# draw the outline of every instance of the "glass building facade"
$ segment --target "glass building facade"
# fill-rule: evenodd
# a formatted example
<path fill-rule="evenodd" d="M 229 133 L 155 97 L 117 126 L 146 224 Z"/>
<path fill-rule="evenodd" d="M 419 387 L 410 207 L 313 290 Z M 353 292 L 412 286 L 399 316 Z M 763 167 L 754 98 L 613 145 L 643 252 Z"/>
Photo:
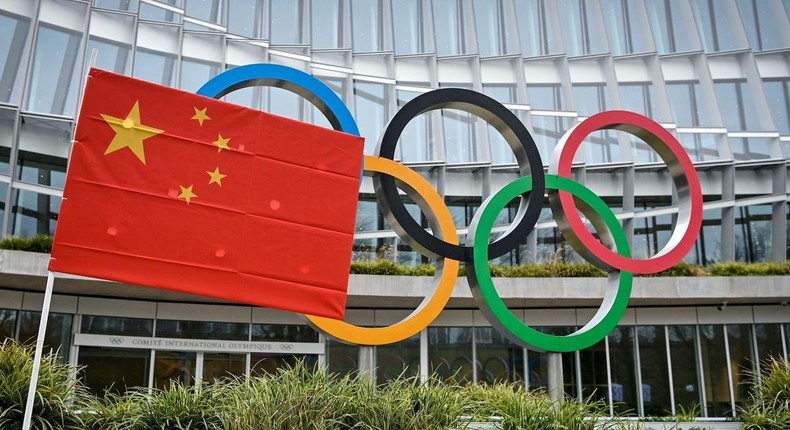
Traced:
<path fill-rule="evenodd" d="M 582 119 L 603 110 L 623 109 L 643 114 L 660 123 L 678 138 L 698 168 L 705 200 L 703 230 L 685 261 L 694 263 L 784 261 L 790 258 L 790 205 L 787 176 L 790 145 L 790 1 L 786 0 L 397 0 L 7 0 L 0 3 L 0 226 L 2 237 L 52 234 L 56 226 L 80 94 L 89 65 L 192 92 L 218 73 L 240 65 L 263 62 L 282 64 L 313 74 L 337 93 L 353 113 L 371 155 L 389 119 L 410 99 L 434 88 L 465 88 L 484 93 L 506 105 L 530 129 L 546 165 L 559 138 Z M 743 283 L 747 297 L 719 312 L 712 303 L 729 301 L 725 296 L 681 303 L 657 299 L 639 302 L 616 330 L 596 346 L 563 357 L 566 393 L 577 398 L 594 396 L 606 399 L 613 410 L 643 415 L 664 415 L 699 404 L 705 417 L 729 416 L 745 400 L 749 366 L 770 355 L 787 355 L 790 318 L 778 302 L 766 303 L 757 286 Z M 208 306 L 201 321 L 167 300 L 137 300 L 132 292 L 125 300 L 63 295 L 61 309 L 53 313 L 47 340 L 66 360 L 85 365 L 84 380 L 95 390 L 133 386 L 162 387 L 174 379 L 189 383 L 226 374 L 265 372 L 300 358 L 343 372 L 359 368 L 359 348 L 328 341 L 305 326 L 298 318 L 241 307 Z M 519 175 L 515 159 L 505 140 L 482 119 L 446 108 L 413 118 L 400 138 L 395 158 L 423 174 L 445 198 L 463 242 L 472 215 L 485 197 Z M 374 351 L 378 379 L 432 372 L 470 382 L 515 381 L 534 389 L 546 384 L 546 356 L 511 345 L 462 300 L 416 337 Z M 660 252 L 672 233 L 676 198 L 669 175 L 658 154 L 637 137 L 607 130 L 590 135 L 577 154 L 573 174 L 604 199 L 621 220 L 636 257 L 645 258 Z M 389 259 L 408 265 L 432 262 L 397 237 L 377 206 L 371 181 L 364 181 L 360 192 L 353 260 Z M 518 248 L 493 261 L 500 265 L 580 259 L 564 241 L 546 204 L 537 229 Z M 305 99 L 278 88 L 239 89 L 225 100 L 327 127 L 329 122 Z M 37 293 L 21 291 L 0 275 L 0 336 L 28 339 L 35 333 Z M 571 301 L 532 307 L 522 299 L 519 310 L 549 332 L 564 333 L 585 322 L 587 304 Z M 393 309 L 375 309 L 361 300 L 353 301 L 348 315 L 364 325 L 381 325 L 406 312 L 407 303 L 393 302 Z M 109 340 L 170 339 L 172 351 L 143 343 L 134 348 L 114 346 Z M 499 232 L 516 216 L 516 202 L 500 214 Z M 415 219 L 428 227 L 416 204 L 406 203 Z M 172 339 L 185 339 L 205 346 L 189 349 Z M 266 350 L 289 344 L 300 353 Z M 782 282 L 778 296 L 790 296 Z"/>

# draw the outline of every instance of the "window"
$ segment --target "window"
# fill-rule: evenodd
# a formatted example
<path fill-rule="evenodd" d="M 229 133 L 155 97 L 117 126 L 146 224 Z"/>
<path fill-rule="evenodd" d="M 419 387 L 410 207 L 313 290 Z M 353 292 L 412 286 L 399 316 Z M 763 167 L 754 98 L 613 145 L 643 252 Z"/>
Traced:
<path fill-rule="evenodd" d="M 585 139 L 585 143 L 582 147 L 584 152 L 584 158 L 587 163 L 604 163 L 621 160 L 620 148 L 615 133 L 604 130 L 592 133 Z M 589 116 L 607 110 L 606 89 L 605 84 L 573 84 L 573 92 L 576 109 L 580 116 Z"/>
<path fill-rule="evenodd" d="M 361 1 L 351 2 L 352 34 L 352 44 L 354 52 L 375 52 L 385 50 L 384 45 L 384 36 L 383 32 L 384 26 L 382 18 L 382 0 L 371 0 L 367 1 Z M 401 1 L 397 7 L 401 8 Z"/>
<path fill-rule="evenodd" d="M 79 74 L 78 65 L 82 65 L 81 52 L 82 34 L 65 29 L 41 24 L 39 28 L 34 57 L 32 71 L 29 81 L 29 97 L 27 109 L 36 112 L 51 113 L 61 115 L 74 115 L 76 107 L 77 88 L 79 80 Z"/>
<path fill-rule="evenodd" d="M 507 21 L 502 0 L 473 0 L 475 25 L 477 34 L 478 50 L 479 54 L 483 57 L 501 55 L 516 52 L 516 50 L 512 43 L 515 39 L 511 33 L 507 25 Z"/>
<path fill-rule="evenodd" d="M 760 130 L 760 124 L 754 102 L 745 79 L 739 79 L 735 80 L 720 80 L 714 82 L 714 87 L 720 110 L 722 114 L 725 127 L 732 131 Z"/>
<path fill-rule="evenodd" d="M 131 46 L 114 41 L 102 39 L 90 36 L 88 43 L 87 52 L 92 52 L 95 48 L 98 53 L 94 67 L 120 74 L 124 74 L 128 75 L 131 67 Z M 89 63 L 90 59 L 86 57 L 86 70 L 90 67 Z"/>
<path fill-rule="evenodd" d="M 40 235 L 53 235 L 55 230 L 55 226 L 59 212 L 61 201 L 60 197 L 35 192 L 26 190 L 15 190 L 16 194 L 15 201 L 13 208 L 13 221 L 12 234 L 16 236 L 29 237 Z"/>
<path fill-rule="evenodd" d="M 781 135 L 790 135 L 790 79 L 786 78 L 778 79 L 764 79 L 763 85 L 768 103 L 773 116 L 774 124 Z M 786 156 L 790 157 L 789 152 Z"/>
<path fill-rule="evenodd" d="M 141 3 L 139 13 L 140 19 L 149 20 L 180 23 L 182 19 L 181 14 L 145 3 Z M 162 3 L 179 8 L 183 7 L 183 0 L 157 0 Z"/>
<path fill-rule="evenodd" d="M 608 343 L 611 372 L 611 380 L 612 400 L 616 414 L 633 415 L 638 414 L 638 400 L 636 376 L 636 365 L 634 331 L 634 327 L 622 326 L 616 326 L 608 336 Z"/>
<path fill-rule="evenodd" d="M 452 109 L 442 109 L 441 112 L 444 135 L 445 156 L 447 163 L 462 163 L 478 161 L 478 155 L 475 129 L 476 117 L 469 113 Z M 448 87 L 463 87 L 464 85 L 449 84 Z"/>
<path fill-rule="evenodd" d="M 270 33 L 269 38 L 272 44 L 300 44 L 304 43 L 302 24 L 305 22 L 303 8 L 303 0 L 270 0 Z"/>
<path fill-rule="evenodd" d="M 80 346 L 78 362 L 82 369 L 80 373 L 80 379 L 94 395 L 100 396 L 108 392 L 116 394 L 122 394 L 127 391 L 139 387 L 147 387 L 148 383 L 151 358 L 151 350 L 137 349 L 126 349 Z"/>
<path fill-rule="evenodd" d="M 782 35 L 782 27 L 788 25 L 787 14 L 779 3 L 754 0 L 738 0 L 737 4 L 752 50 L 766 50 L 782 48 L 788 46 Z"/>
<path fill-rule="evenodd" d="M 486 123 L 490 152 L 490 161 L 494 164 L 515 164 L 516 160 L 513 151 L 501 133 L 492 126 Z M 483 93 L 504 104 L 512 103 L 516 102 L 516 84 L 483 84 Z"/>
<path fill-rule="evenodd" d="M 607 360 L 606 341 L 602 340 L 594 345 L 583 350 L 579 351 L 579 363 L 581 370 L 581 378 L 582 398 L 588 399 L 604 401 L 608 405 L 612 401 L 608 397 L 609 384 Z M 616 396 L 613 389 L 612 397 Z M 622 395 L 617 398 L 622 401 Z"/>
<path fill-rule="evenodd" d="M 686 325 L 669 325 L 667 329 L 670 350 L 672 379 L 676 410 L 677 411 L 681 408 L 688 411 L 702 404 L 702 389 L 699 368 L 697 341 L 697 331 L 694 326 Z"/>
<path fill-rule="evenodd" d="M 263 20 L 264 12 L 263 0 L 234 0 L 229 2 L 228 7 L 228 15 L 227 24 L 228 32 L 230 33 L 255 39 L 263 38 L 265 34 L 264 24 Z"/>
<path fill-rule="evenodd" d="M 439 56 L 449 56 L 463 54 L 467 53 L 469 49 L 465 42 L 464 36 L 466 35 L 463 5 L 460 0 L 433 0 L 433 16 L 435 43 L 436 54 Z"/>
<path fill-rule="evenodd" d="M 136 78 L 167 86 L 174 86 L 176 67 L 176 55 L 173 54 L 144 50 L 139 47 L 136 53 L 134 70 L 133 74 Z"/>
<path fill-rule="evenodd" d="M 198 60 L 183 58 L 181 68 L 181 81 L 179 87 L 183 90 L 190 92 L 195 92 L 204 84 L 219 73 L 220 69 L 219 64 L 202 61 Z"/>
<path fill-rule="evenodd" d="M 395 54 L 408 54 L 421 53 L 425 51 L 425 34 L 423 26 L 424 15 L 422 5 L 424 3 L 419 0 L 400 0 L 392 3 L 393 29 Z"/>
<path fill-rule="evenodd" d="M 619 84 L 619 91 L 621 106 L 624 110 L 639 113 L 649 118 L 654 118 L 654 114 L 657 110 L 657 102 L 654 87 L 650 82 L 635 82 L 633 83 L 623 83 Z M 631 143 L 633 160 L 637 163 L 649 163 L 661 161 L 659 155 L 648 145 L 643 141 L 635 136 L 628 134 L 628 138 Z"/>
<path fill-rule="evenodd" d="M 436 153 L 437 149 L 430 119 L 436 113 L 432 112 L 417 116 L 410 121 L 401 134 L 398 145 L 401 156 L 401 160 L 408 162 L 413 161 L 422 161 L 435 160 L 438 158 Z M 418 93 L 410 92 L 401 90 L 397 90 L 398 106 L 399 108 L 418 95 Z"/>
<path fill-rule="evenodd" d="M 473 383 L 474 369 L 472 349 L 473 345 L 473 327 L 428 327 L 428 348 L 429 374 L 436 374 L 439 378 L 447 380 L 452 379 L 461 383 Z"/>
<path fill-rule="evenodd" d="M 770 204 L 760 205 L 747 206 L 736 208 L 735 231 L 735 260 L 743 262 L 758 262 L 770 260 L 771 255 L 772 233 L 772 209 Z"/>
<path fill-rule="evenodd" d="M 612 54 L 619 55 L 651 51 L 652 48 L 649 35 L 641 20 L 643 13 L 640 4 L 632 0 L 602 0 L 602 7 L 606 30 L 609 36 L 608 40 Z"/>
<path fill-rule="evenodd" d="M 383 383 L 401 377 L 413 377 L 419 375 L 420 353 L 420 333 L 402 341 L 386 345 L 375 346 L 376 360 L 376 378 L 378 383 Z"/>
<path fill-rule="evenodd" d="M 19 73 L 23 63 L 23 58 L 25 54 L 25 44 L 29 28 L 30 22 L 28 18 L 6 15 L 0 12 L 0 102 L 9 103 L 19 103 L 18 99 L 20 95 L 20 80 L 23 74 Z"/>
<path fill-rule="evenodd" d="M 697 35 L 691 32 L 693 23 L 687 22 L 688 18 L 683 10 L 684 4 L 684 0 L 655 0 L 644 2 L 647 9 L 647 14 L 653 34 L 657 49 L 659 54 L 664 54 L 676 52 L 684 52 L 699 49 L 699 45 Z"/>
<path fill-rule="evenodd" d="M 153 320 L 149 319 L 101 316 L 83 315 L 80 328 L 81 333 L 108 335 L 138 336 L 149 337 L 153 336 Z"/>
<path fill-rule="evenodd" d="M 708 118 L 704 109 L 705 102 L 699 81 L 679 81 L 675 82 L 667 82 L 667 91 L 674 118 L 678 126 L 683 127 L 692 127 L 710 125 Z"/>
<path fill-rule="evenodd" d="M 572 125 L 573 118 L 539 115 L 531 115 L 532 127 L 531 131 L 539 151 L 544 164 L 548 164 L 556 144 Z"/>
<path fill-rule="evenodd" d="M 319 337 L 318 332 L 306 325 L 290 324 L 253 324 L 251 339 L 255 341 L 284 342 L 319 342 Z"/>
<path fill-rule="evenodd" d="M 15 332 L 17 317 L 17 311 L 12 309 L 4 309 L 0 308 L 0 344 L 5 339 L 15 339 Z"/>
<path fill-rule="evenodd" d="M 57 352 L 59 359 L 63 362 L 68 362 L 71 343 L 71 332 L 73 316 L 74 315 L 50 312 L 44 340 L 44 354 Z M 19 323 L 17 340 L 21 343 L 34 344 L 38 334 L 41 316 L 41 312 L 37 311 L 19 311 Z"/>
<path fill-rule="evenodd" d="M 561 44 L 553 17 L 550 11 L 554 3 L 546 0 L 516 0 L 515 5 L 516 17 L 519 33 L 522 52 L 524 56 L 538 56 L 559 53 Z"/>
<path fill-rule="evenodd" d="M 604 52 L 607 50 L 604 32 L 597 20 L 598 15 L 595 8 L 596 3 L 588 0 L 558 0 L 557 7 L 562 13 L 563 23 L 560 27 L 562 31 L 566 55 L 573 56 L 586 55 Z"/>
<path fill-rule="evenodd" d="M 668 415 L 672 413 L 671 390 L 669 375 L 669 369 L 667 357 L 667 339 L 664 326 L 638 326 L 637 331 L 639 351 L 642 399 L 644 416 L 655 416 Z"/>
<path fill-rule="evenodd" d="M 342 13 L 342 8 L 340 0 L 311 0 L 311 34 L 312 38 L 311 47 L 314 49 L 328 49 L 341 48 L 345 47 L 343 37 L 344 17 Z"/>
<path fill-rule="evenodd" d="M 527 92 L 530 104 L 533 109 L 550 110 L 562 110 L 563 108 L 561 84 L 558 83 L 554 84 L 527 84 Z"/>
<path fill-rule="evenodd" d="M 743 48 L 740 44 L 736 33 L 741 27 L 737 25 L 737 21 L 730 16 L 729 9 L 726 5 L 717 4 L 714 0 L 701 0 L 690 2 L 699 33 L 703 43 L 703 47 L 706 52 L 717 52 Z"/>
<path fill-rule="evenodd" d="M 387 88 L 384 84 L 355 81 L 354 85 L 355 117 L 361 134 L 365 139 L 365 154 L 373 154 L 379 138 L 382 133 L 383 133 L 386 119 L 386 102 Z"/>
<path fill-rule="evenodd" d="M 223 0 L 188 0 L 186 5 L 185 14 L 190 17 L 209 22 L 219 24 L 223 24 Z M 203 29 L 203 27 L 194 26 L 197 29 Z"/>
<path fill-rule="evenodd" d="M 515 383 L 523 386 L 525 366 L 524 357 L 524 349 L 511 342 L 493 327 L 475 327 L 475 338 L 476 358 L 478 363 L 478 383 L 489 384 L 497 384 L 506 382 Z"/>
<path fill-rule="evenodd" d="M 93 3 L 95 7 L 109 9 L 114 9 L 124 11 L 136 11 L 138 3 L 138 0 L 94 0 Z"/>
<path fill-rule="evenodd" d="M 157 320 L 155 337 L 172 338 L 203 339 L 232 340 L 249 340 L 249 324 L 239 323 L 195 321 L 167 320 Z"/>

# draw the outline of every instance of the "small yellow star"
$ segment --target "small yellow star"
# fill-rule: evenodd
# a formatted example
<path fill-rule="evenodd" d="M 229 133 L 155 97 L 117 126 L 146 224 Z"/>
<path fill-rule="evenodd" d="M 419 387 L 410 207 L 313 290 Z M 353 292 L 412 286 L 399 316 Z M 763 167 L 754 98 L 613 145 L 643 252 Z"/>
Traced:
<path fill-rule="evenodd" d="M 209 185 L 215 182 L 218 186 L 222 187 L 221 180 L 227 176 L 228 175 L 222 174 L 220 173 L 219 168 L 220 167 L 216 167 L 214 171 L 206 171 L 210 177 Z"/>
<path fill-rule="evenodd" d="M 127 115 L 125 119 L 116 118 L 105 114 L 100 114 L 103 118 L 110 126 L 114 130 L 116 134 L 103 155 L 106 155 L 121 149 L 128 147 L 143 164 L 146 164 L 144 150 L 143 140 L 164 132 L 165 131 L 142 125 L 140 117 L 139 101 L 137 100 Z"/>
<path fill-rule="evenodd" d="M 192 192 L 193 185 L 190 185 L 189 187 L 179 186 L 181 190 L 181 194 L 176 198 L 184 198 L 188 204 L 190 203 L 190 199 L 198 196 Z"/>
<path fill-rule="evenodd" d="M 218 154 L 223 149 L 230 149 L 228 145 L 228 143 L 230 140 L 230 138 L 223 138 L 220 133 L 218 136 L 218 140 L 211 142 L 216 145 L 217 145 L 218 149 Z"/>
<path fill-rule="evenodd" d="M 194 107 L 195 115 L 190 119 L 197 120 L 202 127 L 204 119 L 205 120 L 209 120 L 212 119 L 206 115 L 207 108 L 202 108 L 204 109 L 200 110 L 196 107 Z"/>

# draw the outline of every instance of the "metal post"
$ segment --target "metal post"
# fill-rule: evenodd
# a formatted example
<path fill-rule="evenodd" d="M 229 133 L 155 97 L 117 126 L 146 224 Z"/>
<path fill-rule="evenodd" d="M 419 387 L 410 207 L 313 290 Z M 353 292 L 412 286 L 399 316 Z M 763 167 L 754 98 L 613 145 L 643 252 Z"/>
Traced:
<path fill-rule="evenodd" d="M 44 341 L 50 308 L 54 281 L 54 273 L 50 271 L 48 275 L 42 308 L 39 329 L 37 338 L 31 377 L 23 421 L 22 430 L 29 430 L 31 424 L 32 414 L 35 397 L 36 388 L 38 380 L 42 354 L 44 345 Z"/>
<path fill-rule="evenodd" d="M 372 346 L 360 345 L 359 350 L 359 373 L 360 377 L 369 379 L 371 383 L 375 383 L 375 347 Z"/>
<path fill-rule="evenodd" d="M 548 353 L 548 390 L 549 396 L 552 401 L 556 401 L 562 399 L 564 396 L 564 383 L 563 376 L 562 357 L 561 353 Z"/>

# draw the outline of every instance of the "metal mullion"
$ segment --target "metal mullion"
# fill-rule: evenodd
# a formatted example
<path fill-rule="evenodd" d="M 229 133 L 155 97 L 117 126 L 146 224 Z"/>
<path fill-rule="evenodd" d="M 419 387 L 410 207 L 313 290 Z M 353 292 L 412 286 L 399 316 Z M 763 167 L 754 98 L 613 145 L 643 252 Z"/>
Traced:
<path fill-rule="evenodd" d="M 787 324 L 780 323 L 780 332 L 782 344 L 783 356 L 786 360 L 788 359 L 787 340 L 788 335 L 785 331 L 785 325 Z"/>
<path fill-rule="evenodd" d="M 633 351 L 635 362 L 637 397 L 637 410 L 639 416 L 644 416 L 644 402 L 642 388 L 641 356 L 639 346 L 638 326 L 633 326 L 634 346 L 634 351 Z"/>
<path fill-rule="evenodd" d="M 696 337 L 695 353 L 697 360 L 699 382 L 698 380 L 698 384 L 700 387 L 701 401 L 703 410 L 703 414 L 706 418 L 708 416 L 707 399 L 706 387 L 704 373 L 704 368 L 702 360 L 702 355 L 701 334 L 699 328 L 699 323 L 695 324 Z"/>
<path fill-rule="evenodd" d="M 665 349 L 667 360 L 668 380 L 671 405 L 671 414 L 674 415 L 676 414 L 676 404 L 674 390 L 674 382 L 672 370 L 673 370 L 672 362 L 671 357 L 671 352 L 668 327 L 669 326 L 665 325 L 663 326 L 665 337 Z"/>
<path fill-rule="evenodd" d="M 730 400 L 732 411 L 732 416 L 735 417 L 735 404 L 733 382 L 732 367 L 730 359 L 729 337 L 727 329 L 727 324 L 724 324 L 723 326 L 725 349 L 725 357 L 727 366 Z"/>
<path fill-rule="evenodd" d="M 608 335 L 604 338 L 605 344 L 604 343 L 605 349 L 606 365 L 607 373 L 607 386 L 608 400 L 610 416 L 614 416 L 612 385 L 611 370 L 611 363 L 609 349 L 609 337 Z"/>

